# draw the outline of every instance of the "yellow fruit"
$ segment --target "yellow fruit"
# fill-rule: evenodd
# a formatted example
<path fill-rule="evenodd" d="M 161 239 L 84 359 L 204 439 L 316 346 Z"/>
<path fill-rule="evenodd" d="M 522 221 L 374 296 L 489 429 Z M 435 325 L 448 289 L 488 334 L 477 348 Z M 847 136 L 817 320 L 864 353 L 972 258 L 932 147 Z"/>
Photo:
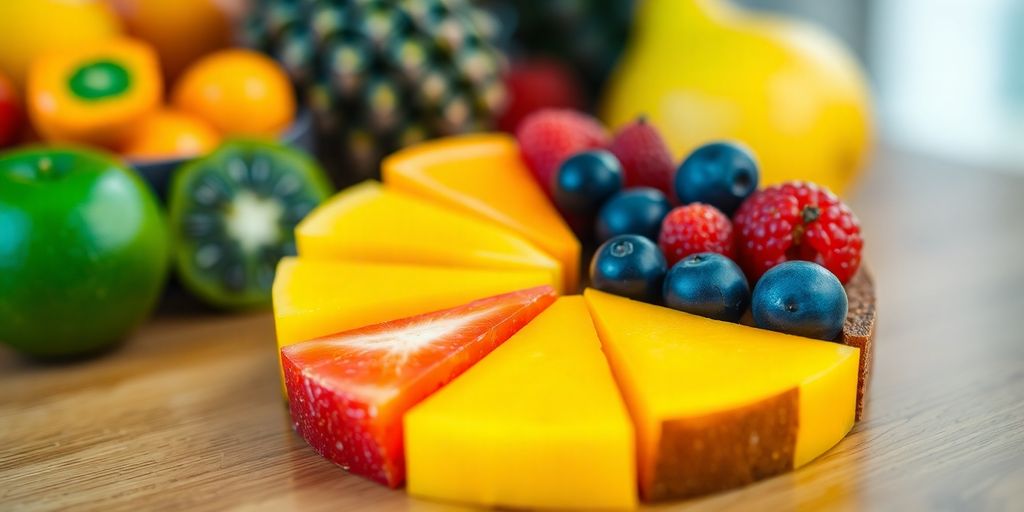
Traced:
<path fill-rule="evenodd" d="M 404 419 L 409 494 L 486 506 L 521 508 L 631 509 L 636 505 L 635 445 L 633 426 L 606 360 L 582 296 L 563 297 L 457 379 L 412 409 Z"/>
<path fill-rule="evenodd" d="M 234 49 L 218 51 L 203 58 L 190 67 L 180 79 L 173 91 L 172 100 L 176 108 L 203 118 L 224 135 L 278 136 L 294 121 L 296 105 L 293 88 L 286 74 L 275 61 L 254 51 Z"/>
<path fill-rule="evenodd" d="M 382 164 L 382 175 L 386 185 L 499 224 L 516 232 L 561 262 L 565 279 L 565 291 L 577 290 L 579 274 L 580 244 L 525 166 L 515 139 L 505 134 L 474 134 L 444 138 L 419 144 L 399 151 L 386 158 Z"/>
<path fill-rule="evenodd" d="M 217 0 L 110 0 L 123 21 L 128 33 L 150 43 L 159 54 L 164 75 L 169 80 L 173 80 L 192 63 L 204 55 L 230 46 L 232 39 L 232 26 L 228 15 L 218 4 Z"/>
<path fill-rule="evenodd" d="M 672 150 L 679 158 L 708 141 L 726 139 L 742 141 L 754 150 L 761 165 L 763 185 L 794 179 L 813 180 L 841 194 L 864 165 L 870 142 L 869 97 L 864 78 L 855 60 L 835 41 L 817 30 L 788 20 L 749 13 L 720 0 L 647 0 L 640 5 L 634 37 L 611 81 L 603 103 L 603 117 L 612 127 L 624 125 L 643 112 L 660 130 Z"/>
<path fill-rule="evenodd" d="M 214 150 L 220 141 L 220 135 L 203 120 L 191 115 L 168 109 L 164 109 L 152 113 L 136 126 L 121 152 L 124 156 L 135 159 L 154 159 L 178 157 L 200 156 Z"/>
<path fill-rule="evenodd" d="M 584 294 L 611 367 L 631 412 L 637 435 L 640 490 L 645 500 L 678 499 L 732 488 L 799 467 L 825 452 L 842 439 L 854 424 L 859 362 L 859 349 L 836 343 L 815 340 L 709 319 L 589 289 Z"/>

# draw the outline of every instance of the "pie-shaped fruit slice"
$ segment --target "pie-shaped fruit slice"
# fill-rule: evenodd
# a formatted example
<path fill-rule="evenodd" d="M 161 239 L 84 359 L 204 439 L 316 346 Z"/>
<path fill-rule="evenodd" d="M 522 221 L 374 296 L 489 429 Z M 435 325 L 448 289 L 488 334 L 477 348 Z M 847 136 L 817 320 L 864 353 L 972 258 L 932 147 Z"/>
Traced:
<path fill-rule="evenodd" d="M 588 289 L 584 293 L 609 361 L 630 410 L 638 437 L 638 470 L 641 494 L 648 501 L 694 496 L 738 486 L 806 464 L 841 440 L 853 425 L 858 379 L 858 349 L 841 344 L 812 340 L 700 317 Z"/>
<path fill-rule="evenodd" d="M 341 192 L 312 212 L 296 229 L 296 242 L 299 255 L 304 258 L 329 259 L 348 259 L 379 262 L 408 263 L 498 269 L 542 269 L 552 274 L 557 289 L 562 290 L 562 269 L 559 262 L 513 232 L 494 224 L 407 194 L 389 189 L 374 181 L 368 181 Z"/>
<path fill-rule="evenodd" d="M 278 348 L 324 335 L 452 307 L 485 297 L 532 287 L 555 284 L 550 273 L 544 270 L 508 270 L 462 269 L 443 267 L 284 258 L 278 267 L 272 293 Z"/>
<path fill-rule="evenodd" d="M 292 418 L 298 432 L 319 454 L 356 474 L 362 475 L 392 487 L 400 486 L 405 476 L 405 460 L 403 448 L 402 417 L 407 410 L 467 369 L 515 333 L 554 301 L 556 296 L 552 287 L 544 286 L 483 299 L 458 307 L 362 328 L 288 346 L 280 350 Z"/>
<path fill-rule="evenodd" d="M 628 413 L 614 381 L 582 296 L 562 297 L 526 327 L 460 377 L 410 411 L 404 420 L 409 492 L 417 496 L 491 506 L 522 508 L 630 508 L 636 505 L 635 439 Z"/>
<path fill-rule="evenodd" d="M 522 159 L 515 138 L 504 134 L 473 134 L 445 138 L 419 144 L 397 152 L 385 159 L 382 165 L 383 179 L 386 185 L 494 222 L 512 230 L 559 260 L 565 276 L 565 290 L 575 290 L 578 285 L 580 244 L 534 179 Z"/>

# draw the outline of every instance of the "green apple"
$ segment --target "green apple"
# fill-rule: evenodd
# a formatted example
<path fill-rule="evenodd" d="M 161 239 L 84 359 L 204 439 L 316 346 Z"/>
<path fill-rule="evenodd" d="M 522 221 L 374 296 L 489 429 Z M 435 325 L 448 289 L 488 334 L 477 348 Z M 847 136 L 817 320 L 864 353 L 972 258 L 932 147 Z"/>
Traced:
<path fill-rule="evenodd" d="M 158 299 L 169 267 L 168 232 L 155 196 L 137 175 L 107 154 L 75 148 L 31 148 L 0 154 L 0 341 L 23 353 L 38 357 L 68 357 L 96 352 L 116 344 L 148 316 Z"/>

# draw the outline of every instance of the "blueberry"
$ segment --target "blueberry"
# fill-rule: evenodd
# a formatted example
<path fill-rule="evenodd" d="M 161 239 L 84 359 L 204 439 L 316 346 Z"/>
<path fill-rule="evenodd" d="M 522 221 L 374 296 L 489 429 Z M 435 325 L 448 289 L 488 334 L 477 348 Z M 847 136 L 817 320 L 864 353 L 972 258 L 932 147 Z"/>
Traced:
<path fill-rule="evenodd" d="M 654 302 L 658 299 L 667 264 L 663 255 L 659 249 L 650 239 L 637 235 L 619 235 L 608 240 L 599 247 L 591 262 L 590 269 L 591 284 L 596 288 L 607 292 L 639 300 Z"/>
<path fill-rule="evenodd" d="M 654 188 L 646 187 L 638 187 L 619 192 L 610 198 L 601 208 L 598 214 L 595 229 L 599 241 L 603 241 L 622 234 L 636 234 L 644 236 L 653 241 L 657 241 L 662 220 L 667 215 L 671 208 L 669 201 L 662 192 Z"/>
<path fill-rule="evenodd" d="M 679 167 L 675 177 L 674 185 L 677 197 L 682 204 L 701 202 L 714 206 L 730 217 L 744 200 L 757 189 L 759 177 L 758 167 L 750 152 L 738 144 L 727 142 L 715 142 L 700 147 L 690 154 Z"/>
<path fill-rule="evenodd" d="M 750 289 L 745 276 L 739 266 L 727 257 L 717 253 L 705 252 L 688 256 L 676 263 L 668 272 L 665 278 L 663 292 L 665 305 L 674 309 L 719 320 L 738 322 L 749 303 L 750 297 Z"/>
<path fill-rule="evenodd" d="M 848 302 L 846 292 L 837 277 L 825 268 L 815 263 L 804 261 L 791 261 L 777 265 L 765 273 L 754 287 L 752 299 L 752 312 L 756 326 L 781 332 L 825 340 L 836 340 L 840 333 L 847 314 Z"/>
<path fill-rule="evenodd" d="M 604 150 L 592 150 L 576 154 L 565 160 L 555 174 L 552 192 L 557 205 L 565 212 L 586 215 L 595 213 L 607 199 L 623 188 L 624 174 L 621 164 L 613 154 Z"/>

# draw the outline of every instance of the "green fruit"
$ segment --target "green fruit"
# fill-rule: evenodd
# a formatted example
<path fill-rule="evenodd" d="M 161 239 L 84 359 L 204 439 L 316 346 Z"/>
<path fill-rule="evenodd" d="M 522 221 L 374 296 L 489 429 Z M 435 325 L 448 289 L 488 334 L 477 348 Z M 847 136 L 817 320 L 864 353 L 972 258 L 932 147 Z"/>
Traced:
<path fill-rule="evenodd" d="M 226 143 L 207 157 L 193 161 L 178 170 L 171 186 L 169 198 L 169 215 L 172 233 L 175 239 L 175 261 L 178 274 L 184 286 L 202 300 L 216 307 L 236 309 L 269 305 L 271 288 L 277 263 L 283 256 L 295 254 L 294 227 L 313 209 L 330 194 L 331 188 L 321 168 L 305 154 L 275 143 L 237 140 Z"/>
<path fill-rule="evenodd" d="M 42 357 L 74 356 L 98 351 L 119 341 L 147 317 L 158 298 L 167 274 L 168 236 L 157 201 L 148 187 L 131 171 L 103 153 L 65 148 L 30 148 L 0 155 L 0 341 L 28 355 Z"/>
<path fill-rule="evenodd" d="M 245 27 L 246 42 L 280 60 L 316 116 L 321 135 L 342 158 L 346 175 L 340 181 L 353 181 L 375 174 L 381 157 L 405 145 L 427 138 L 488 128 L 505 103 L 501 69 L 505 58 L 495 47 L 495 21 L 467 0 L 255 0 Z"/>

